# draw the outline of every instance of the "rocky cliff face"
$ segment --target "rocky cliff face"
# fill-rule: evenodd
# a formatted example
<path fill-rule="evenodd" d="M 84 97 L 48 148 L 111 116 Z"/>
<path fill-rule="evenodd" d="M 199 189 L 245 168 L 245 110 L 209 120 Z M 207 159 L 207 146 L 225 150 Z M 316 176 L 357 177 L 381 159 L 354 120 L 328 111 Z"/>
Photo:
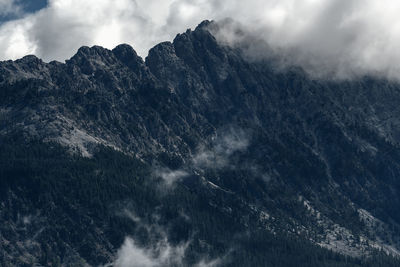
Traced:
<path fill-rule="evenodd" d="M 127 157 L 120 161 L 127 166 L 130 159 L 141 166 L 132 169 L 121 167 L 127 173 L 144 170 L 136 175 L 150 184 L 140 190 L 147 197 L 155 190 L 154 203 L 143 209 L 138 208 L 138 200 L 130 194 L 139 184 L 120 182 L 115 185 L 121 197 L 106 199 L 107 219 L 95 217 L 84 201 L 73 202 L 80 197 L 67 195 L 63 201 L 55 197 L 36 202 L 45 189 L 39 186 L 36 191 L 28 193 L 24 188 L 31 174 L 19 172 L 2 164 L 3 193 L 1 218 L 4 223 L 0 236 L 3 262 L 54 264 L 56 259 L 61 263 L 103 264 L 114 261 L 124 235 L 138 236 L 137 224 L 116 234 L 113 218 L 128 208 L 120 203 L 133 203 L 131 209 L 145 217 L 157 207 L 164 226 L 175 227 L 168 219 L 168 203 L 163 202 L 165 198 L 176 206 L 174 212 L 188 218 L 186 235 L 180 232 L 178 241 L 191 239 L 197 254 L 214 252 L 215 256 L 226 255 L 235 250 L 232 239 L 224 237 L 219 245 L 212 235 L 214 231 L 193 222 L 194 217 L 201 221 L 203 213 L 220 218 L 219 223 L 234 221 L 234 236 L 240 236 L 247 232 L 287 236 L 352 256 L 371 255 L 376 248 L 396 256 L 400 254 L 400 218 L 398 211 L 400 204 L 400 156 L 398 143 L 400 139 L 400 87 L 398 83 L 366 77 L 355 81 L 331 81 L 313 80 L 296 67 L 278 71 L 271 62 L 246 60 L 241 50 L 219 44 L 209 30 L 212 24 L 204 22 L 195 29 L 178 35 L 173 42 L 162 43 L 151 49 L 144 62 L 129 45 L 121 45 L 110 51 L 98 46 L 80 48 L 76 55 L 64 63 L 54 62 L 46 63 L 33 56 L 27 56 L 19 60 L 0 62 L 0 140 L 3 144 L 39 142 L 51 146 L 59 144 L 70 152 L 60 157 L 63 161 L 81 154 L 89 166 L 73 165 L 77 169 L 106 163 L 97 156 L 109 148 L 119 151 L 116 157 Z M 64 240 L 71 228 L 80 228 L 84 233 L 86 247 L 82 248 L 78 240 Z M 101 185 L 114 176 L 100 167 L 91 177 Z M 56 172 L 48 176 L 67 184 Z M 14 159 L 11 147 L 2 156 Z M 57 249 L 44 247 L 49 240 L 57 245 Z M 64 227 L 62 231 L 50 224 L 56 221 Z M 163 193 L 157 192 L 159 183 L 164 185 Z M 192 203 L 180 203 L 189 200 L 189 195 L 195 198 Z M 29 244 L 22 243 L 23 235 Z M 51 212 L 44 211 L 49 204 Z M 57 218 L 66 218 L 61 223 Z"/>

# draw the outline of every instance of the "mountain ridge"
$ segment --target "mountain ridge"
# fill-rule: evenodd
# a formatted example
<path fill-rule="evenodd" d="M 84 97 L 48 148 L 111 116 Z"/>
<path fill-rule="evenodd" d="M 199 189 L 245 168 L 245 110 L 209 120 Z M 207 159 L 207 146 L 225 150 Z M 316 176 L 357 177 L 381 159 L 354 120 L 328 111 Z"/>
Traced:
<path fill-rule="evenodd" d="M 219 43 L 207 28 L 215 23 L 206 21 L 193 30 L 177 35 L 173 42 L 164 42 L 152 48 L 145 60 L 139 57 L 131 46 L 124 44 L 110 50 L 98 46 L 80 48 L 76 54 L 64 63 L 54 62 L 46 63 L 33 56 L 0 63 L 0 142 L 14 144 L 23 151 L 25 142 L 42 142 L 38 153 L 43 161 L 53 162 L 64 176 L 72 175 L 71 183 L 80 183 L 79 177 L 89 177 L 86 182 L 91 194 L 119 206 L 128 198 L 143 217 L 146 213 L 137 203 L 147 204 L 125 192 L 132 190 L 150 203 L 158 202 L 162 215 L 155 216 L 177 232 L 168 233 L 180 241 L 188 242 L 188 230 L 194 238 L 193 245 L 205 239 L 205 246 L 196 245 L 194 251 L 219 251 L 221 257 L 231 251 L 233 240 L 224 237 L 221 245 L 215 238 L 220 234 L 208 225 L 187 224 L 179 221 L 186 216 L 179 215 L 176 224 L 168 223 L 169 214 L 189 213 L 188 217 L 201 218 L 196 209 L 211 220 L 232 221 L 236 236 L 242 236 L 244 230 L 262 235 L 288 235 L 348 256 L 360 258 L 373 255 L 376 249 L 395 256 L 400 254 L 400 218 L 397 211 L 400 204 L 399 191 L 400 155 L 399 151 L 400 125 L 397 103 L 400 99 L 400 88 L 397 83 L 371 78 L 348 81 L 333 81 L 315 80 L 296 67 L 278 71 L 267 61 L 254 62 L 246 60 L 241 51 Z M 143 240 L 136 228 L 118 220 L 110 207 L 101 202 L 95 204 L 107 210 L 106 219 L 87 216 L 90 211 L 83 193 L 76 199 L 49 198 L 55 207 L 65 207 L 54 213 L 47 214 L 37 225 L 49 230 L 43 240 L 50 239 L 78 258 L 92 265 L 104 264 L 113 260 L 123 234 Z M 25 184 L 13 187 L 14 181 L 29 181 L 30 174 L 19 174 L 18 167 L 11 163 L 2 167 L 3 178 L 7 193 L 0 203 L 16 203 L 28 211 L 31 207 L 29 190 L 21 190 Z M 95 222 L 97 231 L 110 234 L 97 234 L 85 223 L 87 246 L 84 250 L 74 241 L 64 243 L 54 237 L 72 229 L 74 218 Z M 65 171 L 49 148 L 60 144 L 71 153 L 60 152 L 60 157 L 79 173 L 75 176 Z M 117 192 L 122 191 L 125 200 L 111 192 L 108 200 L 97 185 L 109 182 Z M 57 216 L 68 218 L 61 229 L 55 229 L 45 221 L 57 220 Z M 4 215 L 10 225 L 21 223 L 10 207 Z M 111 163 L 110 169 L 123 172 L 121 184 L 112 184 L 120 180 L 101 166 Z M 43 180 L 49 179 L 50 186 L 36 192 L 40 197 L 56 183 L 49 178 L 43 169 Z M 117 233 L 112 223 L 120 223 L 130 231 Z M 37 258 L 58 253 L 42 248 L 42 255 L 31 255 Z M 18 242 L 0 234 L 2 244 Z M 42 202 L 31 201 L 41 213 L 45 210 Z M 179 197 L 192 200 L 195 210 L 184 201 L 179 202 Z M 176 206 L 178 210 L 163 204 L 163 198 Z M 135 182 L 129 180 L 129 172 L 138 176 Z M 12 148 L 3 153 L 13 158 Z M 87 174 L 82 166 L 86 166 L 94 172 Z M 108 159 L 108 153 L 120 161 Z M 27 166 L 36 160 L 27 159 Z M 58 260 L 66 263 L 67 256 Z M 97 253 L 103 258 L 92 257 Z M 7 232 L 16 232 L 10 227 Z"/>

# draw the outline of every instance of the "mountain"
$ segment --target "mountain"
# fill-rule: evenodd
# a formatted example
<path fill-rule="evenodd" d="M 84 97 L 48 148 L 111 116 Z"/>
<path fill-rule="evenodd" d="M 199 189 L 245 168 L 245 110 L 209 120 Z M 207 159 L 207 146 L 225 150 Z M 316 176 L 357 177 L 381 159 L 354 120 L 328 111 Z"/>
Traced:
<path fill-rule="evenodd" d="M 54 62 L 46 63 L 34 56 L 0 63 L 0 266 L 328 266 L 399 266 L 400 244 L 400 119 L 400 85 L 396 82 L 370 77 L 342 81 L 314 79 L 298 67 L 279 68 L 270 60 L 249 60 L 240 47 L 230 47 L 218 42 L 211 32 L 219 27 L 217 23 L 205 21 L 194 30 L 177 35 L 173 42 L 161 43 L 151 49 L 144 62 L 129 45 L 122 44 L 111 50 L 97 46 L 80 48 L 76 54 L 64 63 Z"/>

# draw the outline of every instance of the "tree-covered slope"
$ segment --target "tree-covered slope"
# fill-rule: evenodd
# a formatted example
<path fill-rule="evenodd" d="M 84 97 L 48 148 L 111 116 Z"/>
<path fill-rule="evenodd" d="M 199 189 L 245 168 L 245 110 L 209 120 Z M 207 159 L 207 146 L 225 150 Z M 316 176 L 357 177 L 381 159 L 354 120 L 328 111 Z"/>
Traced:
<path fill-rule="evenodd" d="M 174 247 L 186 244 L 185 253 L 179 263 L 173 256 L 165 262 L 180 265 L 193 265 L 202 262 L 218 262 L 222 266 L 324 266 L 395 266 L 399 262 L 382 255 L 377 255 L 372 258 L 354 259 L 338 255 L 282 232 L 275 235 L 257 227 L 245 227 L 241 222 L 242 218 L 249 215 L 240 210 L 233 216 L 212 205 L 209 200 L 223 202 L 227 201 L 223 195 L 212 194 L 199 185 L 191 186 L 179 184 L 170 193 L 163 182 L 153 178 L 149 173 L 149 166 L 133 158 L 106 148 L 99 148 L 92 159 L 69 155 L 66 150 L 57 144 L 36 142 L 25 143 L 18 137 L 8 138 L 1 151 L 1 221 L 1 263 L 5 266 L 31 266 L 35 264 L 49 266 L 56 266 L 61 264 L 77 266 L 94 265 L 109 263 L 115 260 L 116 252 L 127 236 L 134 238 L 140 247 L 151 247 L 167 238 L 168 246 Z M 162 245 L 159 250 L 165 249 Z"/>

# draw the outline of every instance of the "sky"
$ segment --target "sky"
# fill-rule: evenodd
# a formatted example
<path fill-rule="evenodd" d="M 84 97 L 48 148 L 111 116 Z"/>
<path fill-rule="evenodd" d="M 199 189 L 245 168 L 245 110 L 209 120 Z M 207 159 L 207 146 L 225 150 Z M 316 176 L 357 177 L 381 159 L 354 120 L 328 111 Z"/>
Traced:
<path fill-rule="evenodd" d="M 243 45 L 245 39 L 250 58 L 268 58 L 271 54 L 278 55 L 285 64 L 301 66 L 311 74 L 339 77 L 370 74 L 397 79 L 400 75 L 400 15 L 400 1 L 396 0 L 227 0 L 50 0 L 0 0 L 0 60 L 16 59 L 28 54 L 34 54 L 46 61 L 57 60 L 62 62 L 70 57 L 82 46 L 100 45 L 110 49 L 121 43 L 128 43 L 144 58 L 147 54 L 149 49 L 161 41 L 172 40 L 177 33 L 183 32 L 188 28 L 193 28 L 204 19 L 222 21 L 227 18 L 232 18 L 234 22 L 228 23 L 215 34 L 218 40 L 232 46 Z"/>
<path fill-rule="evenodd" d="M 9 0 L 0 0 L 0 23 L 2 23 L 20 18 L 24 15 L 28 13 L 32 13 L 37 11 L 47 6 L 47 0 L 27 0 L 29 1 L 17 0 L 13 1 Z"/>

